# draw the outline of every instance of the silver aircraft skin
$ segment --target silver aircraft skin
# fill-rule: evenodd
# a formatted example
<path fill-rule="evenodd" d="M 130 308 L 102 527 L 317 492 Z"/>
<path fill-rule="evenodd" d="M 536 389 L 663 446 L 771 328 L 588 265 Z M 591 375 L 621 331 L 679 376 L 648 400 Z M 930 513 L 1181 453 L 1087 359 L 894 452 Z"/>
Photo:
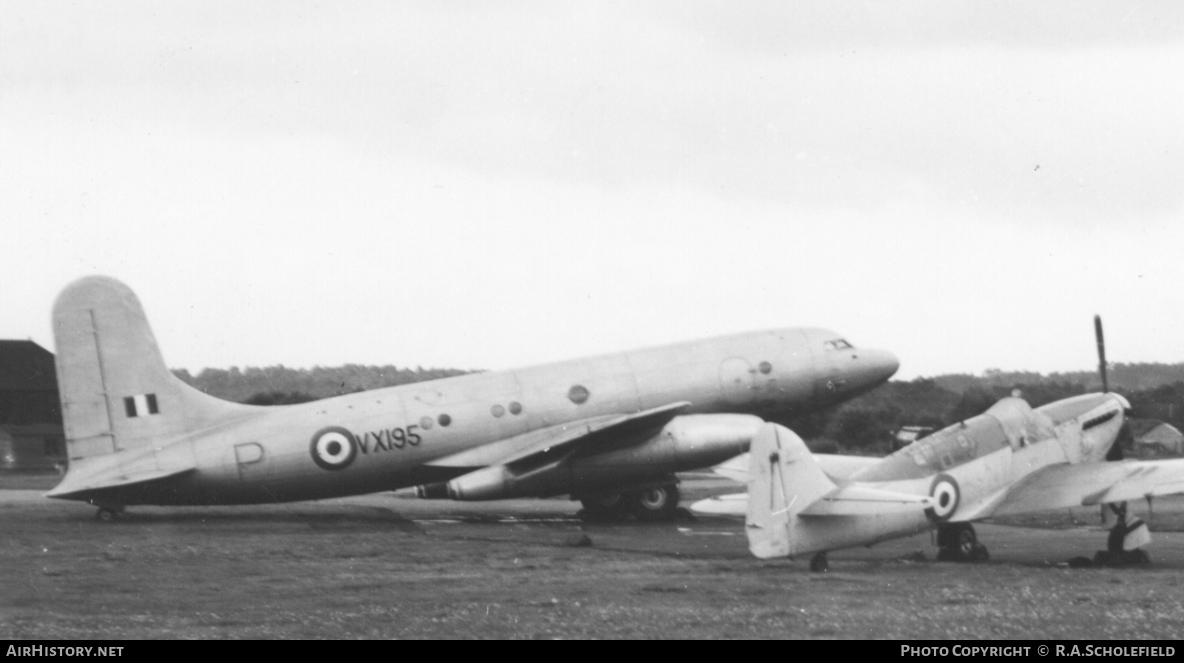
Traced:
<path fill-rule="evenodd" d="M 1149 557 L 1141 549 L 1151 540 L 1145 524 L 1137 519 L 1126 520 L 1125 501 L 1184 492 L 1184 459 L 1159 461 L 1109 460 L 1130 404 L 1116 393 L 1095 393 L 1072 397 L 1033 408 L 1020 397 L 1006 397 L 982 414 L 954 424 L 882 458 L 812 455 L 800 437 L 782 426 L 763 424 L 747 455 L 724 464 L 721 474 L 748 482 L 748 494 L 722 496 L 698 502 L 690 508 L 697 513 L 744 515 L 750 550 L 758 558 L 812 555 L 811 570 L 827 570 L 826 551 L 867 545 L 936 528 L 940 559 L 977 562 L 987 558 L 986 548 L 979 543 L 971 523 L 988 517 L 1084 505 L 1114 505 L 1119 518 L 1097 563 L 1145 563 Z"/>
<path fill-rule="evenodd" d="M 363 392 L 298 405 L 252 406 L 222 401 L 189 387 L 168 371 L 139 301 L 127 286 L 109 277 L 93 276 L 73 282 L 58 296 L 53 313 L 58 375 L 69 461 L 67 474 L 48 497 L 86 501 L 99 507 L 99 517 L 110 520 L 128 504 L 184 505 L 257 503 L 317 499 L 418 486 L 421 496 L 475 501 L 530 496 L 570 495 L 595 512 L 653 518 L 670 516 L 678 500 L 675 472 L 714 465 L 747 449 L 766 411 L 807 411 L 842 401 L 885 382 L 899 366 L 896 358 L 886 351 L 854 348 L 837 333 L 817 328 L 789 328 L 739 334 L 507 371 L 486 372 Z"/>

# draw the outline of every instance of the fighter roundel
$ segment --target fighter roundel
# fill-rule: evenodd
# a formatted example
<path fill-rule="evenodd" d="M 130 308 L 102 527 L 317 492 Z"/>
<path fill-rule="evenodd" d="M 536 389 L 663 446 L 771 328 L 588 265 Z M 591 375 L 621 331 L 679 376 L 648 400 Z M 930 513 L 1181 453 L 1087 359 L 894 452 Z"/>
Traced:
<path fill-rule="evenodd" d="M 311 441 L 310 450 L 312 458 L 317 465 L 326 470 L 338 470 L 343 469 L 351 464 L 357 454 L 358 443 L 354 435 L 346 429 L 341 427 L 327 427 L 314 434 Z"/>
<path fill-rule="evenodd" d="M 930 489 L 930 495 L 933 500 L 933 506 L 925 510 L 926 515 L 935 522 L 943 522 L 949 519 L 958 508 L 960 500 L 960 489 L 956 480 L 951 476 L 944 474 L 939 474 L 934 480 Z"/>

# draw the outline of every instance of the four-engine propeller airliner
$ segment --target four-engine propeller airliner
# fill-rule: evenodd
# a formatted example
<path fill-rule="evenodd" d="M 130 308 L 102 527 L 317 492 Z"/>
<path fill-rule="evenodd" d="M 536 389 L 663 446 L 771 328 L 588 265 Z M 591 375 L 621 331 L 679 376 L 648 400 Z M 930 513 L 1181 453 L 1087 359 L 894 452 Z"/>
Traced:
<path fill-rule="evenodd" d="M 1126 519 L 1126 501 L 1184 492 L 1184 460 L 1123 461 L 1117 444 L 1129 404 L 1123 396 L 1108 391 L 1100 320 L 1095 320 L 1104 392 L 1071 397 L 1033 408 L 1020 397 L 1006 397 L 982 414 L 954 424 L 882 458 L 812 455 L 800 437 L 784 426 L 762 424 L 747 456 L 727 462 L 717 472 L 748 483 L 748 494 L 727 495 L 698 502 L 691 507 L 695 513 L 745 515 L 750 551 L 759 558 L 812 555 L 811 570 L 827 570 L 827 551 L 867 545 L 936 528 L 940 559 L 975 562 L 988 556 L 971 523 L 988 517 L 1084 505 L 1110 505 L 1119 517 L 1095 563 L 1143 563 L 1149 559 L 1142 547 L 1151 540 L 1146 525 L 1137 518 Z"/>
<path fill-rule="evenodd" d="M 854 347 L 837 333 L 817 328 L 789 328 L 733 335 L 508 371 L 479 373 L 352 394 L 304 404 L 264 407 L 225 402 L 189 387 L 168 371 L 139 301 L 130 289 L 112 278 L 95 276 L 77 280 L 60 294 L 53 311 L 58 377 L 69 460 L 66 476 L 47 496 L 94 503 L 102 520 L 112 519 L 128 505 L 242 504 L 316 499 L 418 486 L 421 496 L 473 500 L 566 494 L 583 501 L 586 513 L 658 519 L 672 514 L 679 499 L 674 472 L 713 465 L 746 450 L 768 411 L 805 411 L 839 402 L 883 383 L 899 365 L 889 352 Z"/>

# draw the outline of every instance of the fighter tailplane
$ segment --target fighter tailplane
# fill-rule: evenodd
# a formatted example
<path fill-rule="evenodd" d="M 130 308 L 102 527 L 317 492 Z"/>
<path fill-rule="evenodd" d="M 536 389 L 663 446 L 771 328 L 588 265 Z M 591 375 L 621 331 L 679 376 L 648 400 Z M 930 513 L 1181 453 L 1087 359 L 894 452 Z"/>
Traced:
<path fill-rule="evenodd" d="M 1184 492 L 1184 459 L 1153 461 L 1107 461 L 1124 427 L 1129 403 L 1120 394 L 1105 392 L 1070 397 L 1033 408 L 1020 397 L 1004 398 L 980 415 L 953 424 L 883 458 L 835 462 L 833 457 L 811 455 L 799 438 L 787 429 L 766 423 L 755 436 L 749 458 L 747 500 L 727 495 L 694 504 L 692 511 L 714 514 L 745 513 L 750 550 L 758 557 L 813 555 L 811 569 L 826 570 L 828 551 L 863 545 L 937 528 L 938 560 L 981 561 L 989 556 L 970 523 L 990 517 L 1077 506 L 1112 504 L 1119 519 L 1094 563 L 1142 563 L 1150 559 L 1143 548 L 1151 539 L 1143 521 L 1126 517 L 1126 500 Z M 725 475 L 737 477 L 739 464 L 734 460 L 725 464 Z"/>
<path fill-rule="evenodd" d="M 566 494 L 583 501 L 587 515 L 654 519 L 672 516 L 678 501 L 676 472 L 709 466 L 746 450 L 766 411 L 808 411 L 839 402 L 884 382 L 894 373 L 898 361 L 888 352 L 856 348 L 833 332 L 817 328 L 785 328 L 731 335 L 507 371 L 493 371 L 363 392 L 297 405 L 263 407 L 224 402 L 189 387 L 168 371 L 139 301 L 128 287 L 108 277 L 87 277 L 68 286 L 58 298 L 53 313 L 59 380 L 69 461 L 67 475 L 47 496 L 91 502 L 106 520 L 133 504 L 237 504 L 315 499 L 419 486 L 421 495 L 465 500 Z"/>

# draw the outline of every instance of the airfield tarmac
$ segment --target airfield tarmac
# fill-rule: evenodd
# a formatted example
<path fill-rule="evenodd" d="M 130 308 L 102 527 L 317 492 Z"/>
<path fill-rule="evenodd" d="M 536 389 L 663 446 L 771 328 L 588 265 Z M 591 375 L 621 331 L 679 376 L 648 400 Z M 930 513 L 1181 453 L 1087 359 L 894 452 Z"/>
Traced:
<path fill-rule="evenodd" d="M 465 503 L 425 501 L 385 494 L 291 504 L 236 507 L 135 507 L 118 523 L 95 522 L 92 506 L 44 499 L 39 489 L 0 489 L 0 637 L 45 639 L 230 638 L 943 638 L 1178 639 L 1184 625 L 1184 498 L 1156 500 L 1153 527 L 1156 531 L 1149 568 L 1067 568 L 1067 559 L 1105 547 L 1096 509 L 1049 512 L 1003 524 L 978 524 L 979 538 L 990 548 L 991 561 L 973 565 L 937 562 L 929 534 L 831 554 L 831 573 L 810 573 L 806 560 L 756 560 L 747 552 L 742 521 L 684 515 L 676 523 L 581 523 L 578 504 L 564 499 Z M 737 487 L 716 478 L 684 477 L 684 503 Z"/>

